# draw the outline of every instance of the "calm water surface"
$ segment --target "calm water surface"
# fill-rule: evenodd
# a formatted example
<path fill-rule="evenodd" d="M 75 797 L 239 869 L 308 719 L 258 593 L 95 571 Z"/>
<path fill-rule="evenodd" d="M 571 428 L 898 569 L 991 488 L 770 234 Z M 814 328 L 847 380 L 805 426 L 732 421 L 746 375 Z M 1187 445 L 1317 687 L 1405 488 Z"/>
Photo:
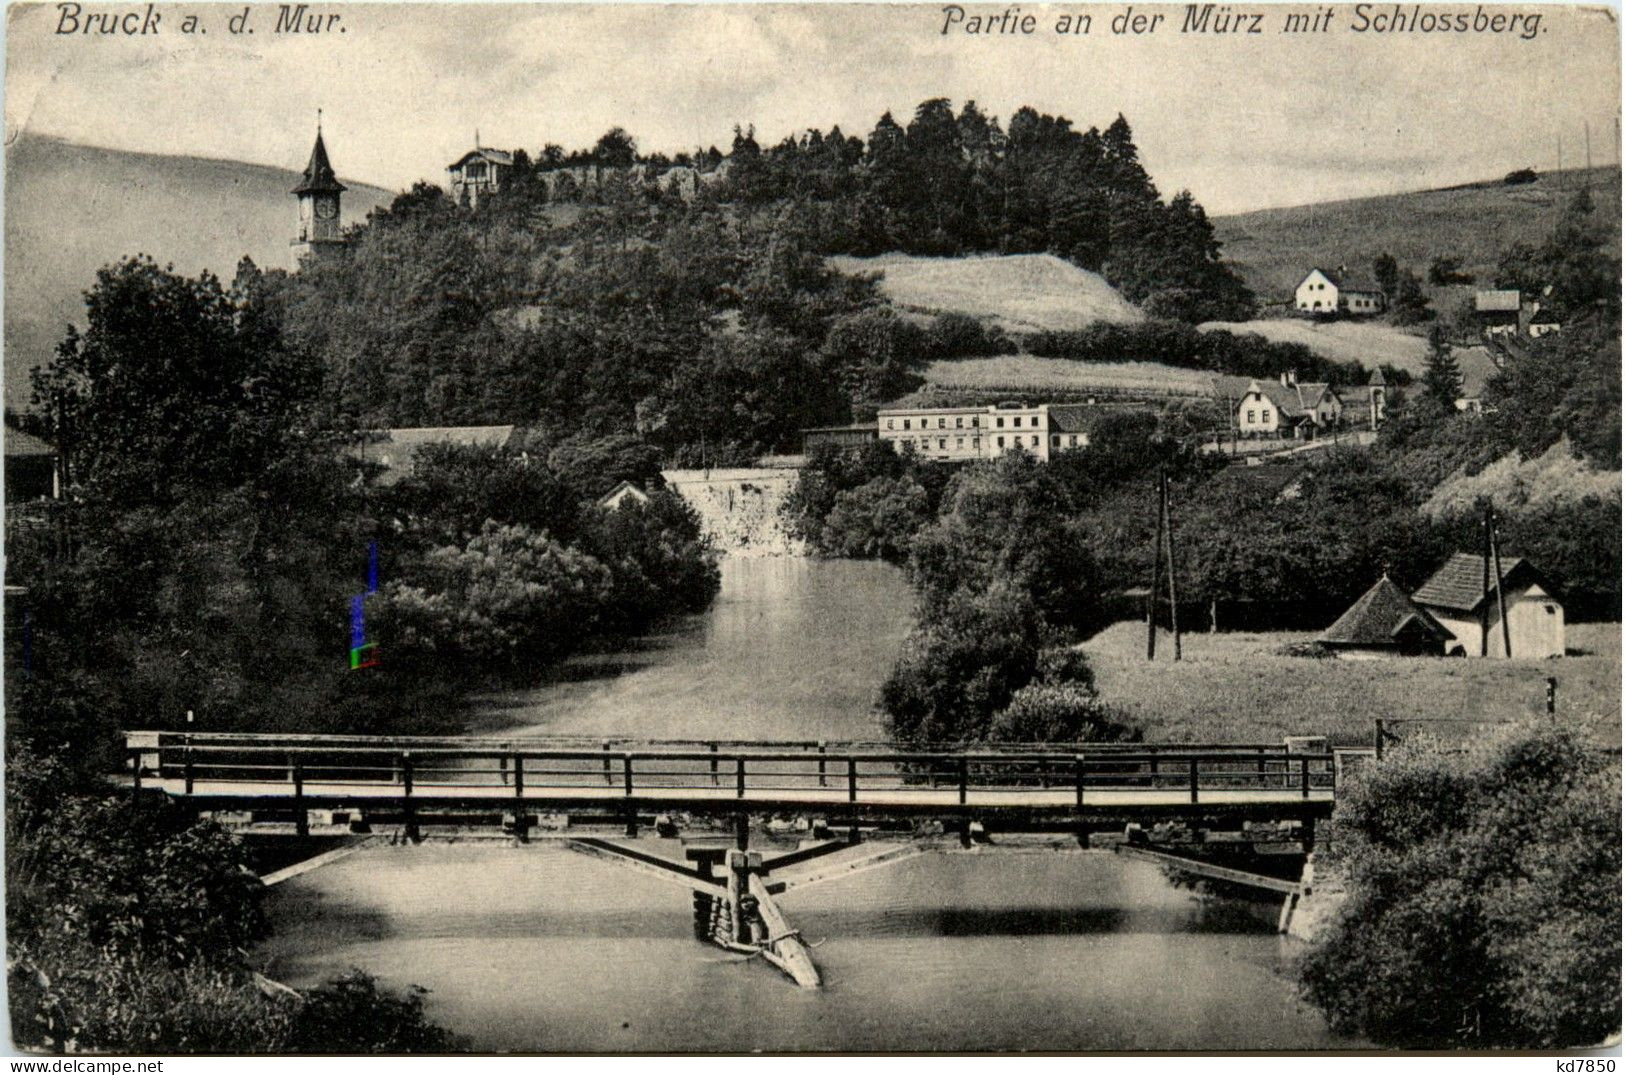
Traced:
<path fill-rule="evenodd" d="M 758 961 L 742 965 L 692 938 L 685 892 L 634 871 L 539 843 L 526 847 L 472 844 L 371 848 L 276 888 L 270 901 L 277 933 L 262 952 L 269 975 L 301 986 L 356 965 L 396 986 L 425 985 L 429 1015 L 487 1050 L 625 1051 L 1087 1049 L 1302 1049 L 1339 1045 L 1316 1012 L 1297 1001 L 1289 967 L 1294 944 L 1273 934 L 1273 908 L 1201 900 L 1169 886 L 1157 868 L 1095 852 L 987 848 L 931 854 L 785 894 L 781 905 L 815 948 L 827 988 L 802 993 Z M 639 734 L 652 737 L 875 738 L 883 733 L 869 705 L 910 624 L 911 595 L 900 573 L 883 565 L 784 559 L 728 560 L 717 606 L 628 653 L 577 662 L 568 681 L 490 701 L 488 724 L 542 733 Z M 678 858 L 676 842 L 648 839 L 648 850 Z"/>

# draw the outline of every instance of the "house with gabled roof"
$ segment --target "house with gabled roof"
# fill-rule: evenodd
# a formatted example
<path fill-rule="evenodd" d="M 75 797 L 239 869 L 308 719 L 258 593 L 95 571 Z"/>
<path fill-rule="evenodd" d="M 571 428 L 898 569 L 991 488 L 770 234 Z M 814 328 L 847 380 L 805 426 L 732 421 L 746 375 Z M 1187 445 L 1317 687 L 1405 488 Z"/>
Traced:
<path fill-rule="evenodd" d="M 1385 575 L 1315 640 L 1318 646 L 1341 657 L 1420 656 L 1442 656 L 1456 637 L 1436 617 L 1417 604 Z"/>
<path fill-rule="evenodd" d="M 1274 436 L 1311 439 L 1323 430 L 1334 428 L 1342 421 L 1343 401 L 1334 386 L 1324 382 L 1298 382 L 1293 372 L 1281 374 L 1279 382 L 1254 380 L 1250 383 L 1237 404 L 1235 418 L 1240 434 L 1248 437 Z"/>
<path fill-rule="evenodd" d="M 1295 289 L 1295 307 L 1301 313 L 1324 316 L 1342 315 L 1373 316 L 1381 313 L 1386 307 L 1386 295 L 1374 282 L 1350 273 L 1345 266 L 1334 270 L 1317 267 L 1311 269 Z"/>
<path fill-rule="evenodd" d="M 514 165 L 513 156 L 510 152 L 478 145 L 447 166 L 450 187 L 453 198 L 458 204 L 473 208 L 477 206 L 481 197 L 500 190 L 506 185 Z"/>
<path fill-rule="evenodd" d="M 1434 616 L 1457 639 L 1449 652 L 1472 656 L 1506 656 L 1505 637 L 1511 635 L 1511 657 L 1540 658 L 1561 656 L 1565 653 L 1564 609 L 1554 588 L 1534 566 L 1521 557 L 1502 558 L 1500 580 L 1494 579 L 1495 571 L 1487 571 L 1484 555 L 1457 552 L 1411 597 L 1414 602 Z M 1506 612 L 1507 631 L 1501 629 L 1502 593 Z"/>

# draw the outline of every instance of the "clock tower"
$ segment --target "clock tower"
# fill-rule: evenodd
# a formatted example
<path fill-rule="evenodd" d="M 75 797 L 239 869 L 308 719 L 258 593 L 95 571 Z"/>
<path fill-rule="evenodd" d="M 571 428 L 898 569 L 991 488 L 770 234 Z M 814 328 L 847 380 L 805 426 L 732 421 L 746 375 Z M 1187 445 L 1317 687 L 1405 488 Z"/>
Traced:
<path fill-rule="evenodd" d="M 314 147 L 300 183 L 291 191 L 298 199 L 298 234 L 291 244 L 295 270 L 307 257 L 318 256 L 341 247 L 343 242 L 340 208 L 340 197 L 347 188 L 337 180 L 325 147 L 318 112 L 318 128 Z"/>

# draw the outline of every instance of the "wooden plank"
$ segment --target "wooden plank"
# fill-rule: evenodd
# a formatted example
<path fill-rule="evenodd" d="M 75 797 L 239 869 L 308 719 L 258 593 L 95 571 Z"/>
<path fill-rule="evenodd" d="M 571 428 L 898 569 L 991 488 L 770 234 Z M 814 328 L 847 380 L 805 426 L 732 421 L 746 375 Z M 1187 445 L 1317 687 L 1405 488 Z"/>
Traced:
<path fill-rule="evenodd" d="M 803 989 L 817 989 L 821 987 L 821 977 L 799 932 L 791 927 L 788 920 L 777 906 L 762 875 L 753 872 L 749 877 L 749 888 L 757 903 L 757 911 L 770 933 L 763 947 L 763 955 L 788 975 Z"/>
<path fill-rule="evenodd" d="M 714 879 L 702 876 L 695 871 L 680 865 L 603 841 L 585 838 L 567 838 L 562 841 L 565 847 L 582 854 L 627 866 L 649 875 L 691 891 L 696 888 L 722 889 L 722 885 Z"/>
<path fill-rule="evenodd" d="M 1269 876 L 1221 866 L 1184 856 L 1122 844 L 1115 847 L 1118 854 L 1180 869 L 1200 876 L 1237 883 L 1295 896 L 1301 893 L 1301 884 Z"/>
<path fill-rule="evenodd" d="M 260 877 L 261 883 L 266 887 L 271 887 L 347 857 L 373 842 L 373 838 L 367 837 L 346 846 L 329 851 Z"/>
<path fill-rule="evenodd" d="M 933 849 L 930 845 L 912 844 L 897 845 L 845 862 L 827 864 L 818 871 L 792 880 L 776 882 L 771 887 L 774 892 L 790 891 L 831 880 L 848 877 L 885 865 L 898 862 Z"/>

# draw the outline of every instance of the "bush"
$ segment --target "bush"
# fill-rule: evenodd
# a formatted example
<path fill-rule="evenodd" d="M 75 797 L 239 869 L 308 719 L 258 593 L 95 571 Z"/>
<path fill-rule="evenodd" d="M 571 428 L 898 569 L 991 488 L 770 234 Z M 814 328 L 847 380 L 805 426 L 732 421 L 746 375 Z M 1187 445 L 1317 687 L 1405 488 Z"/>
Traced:
<path fill-rule="evenodd" d="M 1620 771 L 1617 757 L 1594 751 L 1564 727 L 1543 724 L 1516 727 L 1466 753 L 1440 753 L 1418 746 L 1398 753 L 1354 782 L 1339 800 L 1335 831 L 1347 874 L 1348 899 L 1306 954 L 1299 972 L 1306 992 L 1338 1032 L 1363 1035 L 1383 1046 L 1414 1048 L 1566 1048 L 1597 1044 L 1620 1027 Z"/>
<path fill-rule="evenodd" d="M 876 558 L 895 563 L 906 561 L 915 534 L 931 521 L 930 499 L 925 488 L 907 476 L 895 478 L 876 478 L 857 488 L 838 493 L 827 518 L 822 544 L 823 550 L 834 555 L 855 558 Z"/>
<path fill-rule="evenodd" d="M 376 620 L 387 649 L 409 660 L 433 660 L 450 669 L 511 671 L 523 663 L 542 663 L 571 651 L 599 625 L 599 616 L 614 587 L 610 573 L 597 559 L 520 525 L 504 526 L 489 521 L 465 546 L 444 546 L 429 552 L 416 578 L 387 585 Z"/>
<path fill-rule="evenodd" d="M 1007 707 L 1015 693 L 1033 678 L 1042 644 L 1040 623 L 1018 591 L 1002 583 L 979 597 L 962 592 L 954 595 L 940 614 L 926 620 L 911 633 L 880 692 L 879 703 L 887 715 L 890 732 L 897 741 L 916 745 L 975 742 L 989 737 L 991 716 Z"/>
<path fill-rule="evenodd" d="M 926 331 L 925 350 L 931 358 L 942 359 L 994 356 L 1012 351 L 1016 347 L 996 324 L 988 325 L 970 315 L 958 312 L 946 312 L 938 314 Z"/>
<path fill-rule="evenodd" d="M 1103 701 L 1092 687 L 1077 682 L 1031 683 L 1014 693 L 1008 706 L 993 717 L 988 738 L 997 742 L 1054 743 L 1135 741 L 1139 736 L 1117 710 Z"/>

